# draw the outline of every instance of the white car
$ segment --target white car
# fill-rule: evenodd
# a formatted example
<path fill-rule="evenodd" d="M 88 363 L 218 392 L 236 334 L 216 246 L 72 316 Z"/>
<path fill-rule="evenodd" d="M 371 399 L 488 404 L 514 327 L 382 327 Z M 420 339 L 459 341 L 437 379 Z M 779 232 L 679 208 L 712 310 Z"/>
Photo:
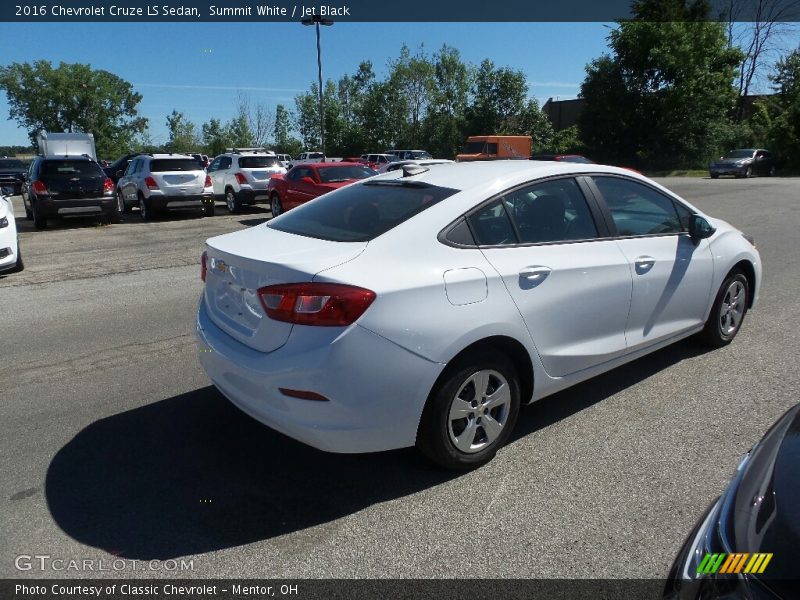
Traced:
<path fill-rule="evenodd" d="M 25 268 L 19 247 L 18 235 L 11 197 L 13 193 L 13 189 L 4 187 L 0 192 L 0 274 L 19 272 Z"/>
<path fill-rule="evenodd" d="M 446 159 L 410 159 L 406 160 L 401 160 L 382 165 L 376 170 L 380 173 L 384 173 L 402 169 L 404 165 L 413 164 L 429 167 L 433 165 L 454 164 L 454 161 Z"/>
<path fill-rule="evenodd" d="M 318 151 L 314 151 L 312 152 L 302 152 L 294 159 L 288 162 L 286 166 L 289 169 L 298 164 L 311 164 L 325 161 L 326 155 Z"/>
<path fill-rule="evenodd" d="M 256 227 L 209 239 L 202 260 L 203 290 L 196 325 L 200 362 L 216 387 L 240 409 L 268 426 L 322 450 L 347 453 L 380 451 L 414 445 L 435 462 L 456 470 L 487 463 L 508 437 L 522 405 L 539 399 L 696 333 L 712 346 L 728 345 L 740 329 L 746 311 L 757 303 L 762 271 L 759 255 L 751 239 L 727 223 L 706 215 L 662 186 L 630 170 L 598 165 L 521 161 L 497 161 L 424 167 L 413 165 L 339 189 Z"/>
<path fill-rule="evenodd" d="M 278 158 L 274 153 L 260 149 L 234 149 L 230 152 L 215 157 L 209 166 L 207 172 L 212 180 L 215 198 L 223 198 L 230 213 L 236 213 L 240 211 L 243 205 L 251 205 L 256 203 L 269 201 L 269 193 L 267 189 L 270 178 L 274 175 L 287 173 L 287 169 L 280 165 Z"/>

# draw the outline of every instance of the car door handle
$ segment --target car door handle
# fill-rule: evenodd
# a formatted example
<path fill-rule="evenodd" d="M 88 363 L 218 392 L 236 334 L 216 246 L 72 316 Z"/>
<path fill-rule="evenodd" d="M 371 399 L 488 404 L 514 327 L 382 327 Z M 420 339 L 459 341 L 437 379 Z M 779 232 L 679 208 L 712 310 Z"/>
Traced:
<path fill-rule="evenodd" d="M 519 273 L 520 278 L 529 282 L 533 282 L 537 283 L 543 281 L 552 272 L 551 268 L 544 266 L 530 266 L 522 269 Z"/>
<path fill-rule="evenodd" d="M 640 256 L 635 259 L 635 265 L 638 272 L 643 272 L 648 270 L 653 267 L 656 261 L 653 257 L 649 256 Z"/>

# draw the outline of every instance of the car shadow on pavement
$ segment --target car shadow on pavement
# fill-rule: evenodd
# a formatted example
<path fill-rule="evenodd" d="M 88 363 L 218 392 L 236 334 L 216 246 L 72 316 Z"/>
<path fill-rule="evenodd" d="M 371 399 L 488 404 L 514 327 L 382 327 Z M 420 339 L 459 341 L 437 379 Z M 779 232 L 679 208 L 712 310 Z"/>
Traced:
<path fill-rule="evenodd" d="M 136 559 L 163 559 L 209 552 L 247 544 L 333 521 L 374 504 L 401 497 L 442 483 L 457 476 L 425 463 L 412 449 L 361 455 L 327 454 L 292 440 L 264 426 L 239 411 L 214 388 L 210 386 L 96 421 L 80 432 L 53 457 L 46 476 L 46 498 L 51 515 L 60 528 L 77 541 L 121 557 Z"/>
<path fill-rule="evenodd" d="M 511 442 L 544 428 L 583 410 L 668 368 L 684 360 L 702 355 L 713 350 L 690 338 L 662 349 L 538 401 L 522 409 L 516 426 L 510 438 Z"/>

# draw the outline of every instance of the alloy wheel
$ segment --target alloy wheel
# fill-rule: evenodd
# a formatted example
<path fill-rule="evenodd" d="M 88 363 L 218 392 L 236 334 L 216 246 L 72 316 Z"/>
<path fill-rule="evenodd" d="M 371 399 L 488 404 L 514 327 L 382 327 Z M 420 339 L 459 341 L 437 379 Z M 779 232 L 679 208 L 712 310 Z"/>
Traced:
<path fill-rule="evenodd" d="M 511 403 L 511 390 L 508 382 L 502 374 L 494 370 L 481 370 L 471 375 L 460 387 L 451 403 L 447 423 L 450 440 L 457 449 L 468 454 L 479 452 L 491 445 L 499 438 L 508 419 Z"/>
<path fill-rule="evenodd" d="M 723 296 L 720 311 L 719 324 L 720 330 L 724 336 L 729 337 L 734 335 L 742 322 L 745 310 L 746 294 L 745 287 L 739 280 L 733 280 Z"/>

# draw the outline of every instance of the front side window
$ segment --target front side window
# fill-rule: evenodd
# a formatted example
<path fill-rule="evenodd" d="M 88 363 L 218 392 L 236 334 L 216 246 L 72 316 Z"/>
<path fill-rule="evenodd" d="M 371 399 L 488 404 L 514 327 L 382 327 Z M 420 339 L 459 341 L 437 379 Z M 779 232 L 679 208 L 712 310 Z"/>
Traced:
<path fill-rule="evenodd" d="M 221 158 L 217 157 L 219 158 L 215 158 L 209 166 L 208 169 L 209 172 L 218 170 L 221 162 Z"/>
<path fill-rule="evenodd" d="M 647 186 L 634 181 L 612 177 L 592 177 L 606 202 L 619 236 L 634 236 L 678 233 L 684 230 L 674 203 L 671 199 Z"/>

